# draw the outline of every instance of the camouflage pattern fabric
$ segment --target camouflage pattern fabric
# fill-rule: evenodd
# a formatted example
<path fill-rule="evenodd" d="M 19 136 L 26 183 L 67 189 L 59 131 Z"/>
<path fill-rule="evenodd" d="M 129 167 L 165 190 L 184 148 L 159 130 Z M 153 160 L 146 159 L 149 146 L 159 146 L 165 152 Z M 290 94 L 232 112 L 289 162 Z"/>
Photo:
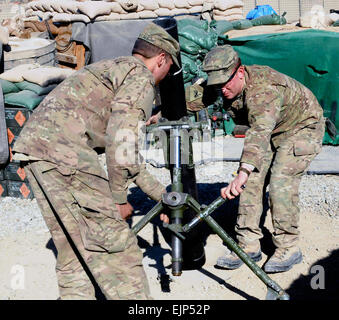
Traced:
<path fill-rule="evenodd" d="M 147 170 L 138 149 L 138 122 L 147 120 L 150 116 L 155 93 L 153 75 L 139 59 L 132 57 L 123 57 L 113 60 L 104 60 L 88 66 L 69 77 L 50 93 L 37 108 L 25 125 L 13 149 L 14 152 L 26 154 L 32 157 L 52 162 L 67 168 L 72 168 L 108 179 L 115 203 L 126 203 L 128 185 L 134 182 L 147 194 L 153 199 L 159 201 L 164 188 Z M 105 149 L 106 155 L 108 177 L 99 162 L 96 149 Z"/>
<path fill-rule="evenodd" d="M 171 55 L 172 59 L 176 66 L 180 69 L 181 67 L 179 63 L 177 58 L 180 52 L 180 47 L 178 42 L 168 33 L 161 27 L 153 23 L 149 23 L 143 31 L 138 37 L 138 38 L 146 41 L 164 50 Z"/>
<path fill-rule="evenodd" d="M 204 91 L 203 87 L 197 84 L 193 84 L 186 87 L 185 90 L 186 106 L 188 111 L 190 111 L 194 112 L 199 111 L 205 108 L 205 106 L 202 100 Z"/>
<path fill-rule="evenodd" d="M 95 290 L 88 273 L 89 272 L 107 299 L 149 299 L 149 288 L 142 264 L 142 253 L 137 244 L 136 238 L 125 221 L 119 215 L 112 200 L 109 185 L 106 179 L 72 169 L 66 168 L 44 161 L 35 161 L 26 166 L 29 181 L 52 237 L 58 252 L 56 268 L 61 299 L 82 299 L 91 300 L 95 299 Z"/>
<path fill-rule="evenodd" d="M 241 95 L 227 107 L 237 123 L 237 116 L 246 114 L 248 123 L 250 127 L 246 133 L 243 151 L 240 162 L 253 165 L 255 169 L 251 174 L 247 183 L 246 188 L 240 197 L 239 214 L 236 229 L 238 241 L 243 243 L 257 241 L 263 236 L 259 226 L 259 221 L 263 209 L 262 205 L 263 187 L 267 173 L 270 172 L 269 186 L 270 208 L 274 226 L 273 241 L 277 247 L 290 247 L 296 244 L 298 240 L 299 231 L 298 227 L 299 211 L 298 203 L 299 199 L 298 190 L 302 174 L 306 171 L 313 159 L 321 150 L 324 127 L 323 110 L 310 90 L 295 80 L 268 67 L 267 66 L 245 66 L 245 86 Z"/>

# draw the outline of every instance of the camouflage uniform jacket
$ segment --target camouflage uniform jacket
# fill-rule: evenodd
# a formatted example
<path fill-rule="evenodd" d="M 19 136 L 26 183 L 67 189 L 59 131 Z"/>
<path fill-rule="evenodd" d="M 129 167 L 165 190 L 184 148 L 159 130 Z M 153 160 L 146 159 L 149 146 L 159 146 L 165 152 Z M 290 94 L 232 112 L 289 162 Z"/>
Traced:
<path fill-rule="evenodd" d="M 13 148 L 14 152 L 28 155 L 32 158 L 46 160 L 63 167 L 67 171 L 77 170 L 99 176 L 107 179 L 107 174 L 100 164 L 96 148 L 105 148 L 108 178 L 113 198 L 116 203 L 125 203 L 127 198 L 127 188 L 130 183 L 134 182 L 153 199 L 160 200 L 164 188 L 146 169 L 145 165 L 141 163 L 138 147 L 138 122 L 147 120 L 151 114 L 153 101 L 155 96 L 154 79 L 152 74 L 147 68 L 142 61 L 132 56 L 101 61 L 87 66 L 65 80 L 44 99 L 28 120 Z"/>
<path fill-rule="evenodd" d="M 292 137 L 298 131 L 306 127 L 311 127 L 323 119 L 323 110 L 316 98 L 310 90 L 297 81 L 267 66 L 251 65 L 253 66 L 245 66 L 245 84 L 241 95 L 234 100 L 227 108 L 232 117 L 239 118 L 247 117 L 247 123 L 250 127 L 246 133 L 241 162 L 251 164 L 260 172 L 262 157 L 271 141 L 276 148 L 284 141 Z"/>

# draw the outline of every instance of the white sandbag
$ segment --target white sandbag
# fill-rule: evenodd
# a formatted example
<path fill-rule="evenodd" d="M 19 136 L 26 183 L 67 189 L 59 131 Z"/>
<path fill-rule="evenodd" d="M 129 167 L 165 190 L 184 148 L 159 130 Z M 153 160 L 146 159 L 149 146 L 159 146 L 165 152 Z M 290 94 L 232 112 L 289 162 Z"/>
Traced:
<path fill-rule="evenodd" d="M 339 20 L 339 14 L 334 12 L 332 13 L 331 13 L 328 15 L 330 19 L 332 21 L 331 25 L 332 24 L 338 20 Z"/>
<path fill-rule="evenodd" d="M 109 15 L 111 12 L 111 4 L 103 1 L 86 1 L 78 4 L 78 8 L 80 12 L 86 15 L 91 19 L 94 19 L 96 16 L 101 15 Z"/>
<path fill-rule="evenodd" d="M 144 10 L 139 12 L 138 13 L 138 14 L 141 19 L 152 18 L 157 18 L 158 16 L 155 11 L 148 10 Z"/>
<path fill-rule="evenodd" d="M 216 20 L 221 20 L 232 21 L 237 20 L 244 19 L 244 16 L 242 15 L 232 15 L 228 16 L 220 15 L 215 15 L 212 17 Z"/>
<path fill-rule="evenodd" d="M 318 5 L 314 5 L 311 9 L 311 11 L 307 12 L 303 15 L 301 16 L 299 21 L 301 27 L 307 27 L 315 29 L 322 29 L 331 25 L 331 21 L 329 17 L 325 12 L 324 8 L 322 6 Z"/>
<path fill-rule="evenodd" d="M 52 7 L 53 1 L 51 0 L 42 0 L 41 3 L 42 8 L 43 10 L 41 11 L 48 12 L 52 12 L 55 10 Z"/>
<path fill-rule="evenodd" d="M 117 0 L 117 1 L 123 9 L 127 12 L 135 12 L 137 10 L 138 4 L 138 0 Z"/>
<path fill-rule="evenodd" d="M 83 14 L 70 14 L 71 17 L 70 18 L 72 22 L 79 22 L 90 23 L 91 21 L 91 20 L 87 15 Z"/>
<path fill-rule="evenodd" d="M 30 17 L 33 16 L 33 12 L 34 12 L 32 8 L 29 8 L 29 9 L 25 11 L 25 15 L 26 17 Z"/>
<path fill-rule="evenodd" d="M 118 2 L 108 2 L 111 10 L 111 12 L 116 13 L 127 13 L 121 6 Z"/>
<path fill-rule="evenodd" d="M 238 8 L 234 8 L 228 9 L 224 11 L 216 9 L 213 10 L 214 14 L 219 15 L 228 16 L 236 14 L 239 15 L 243 15 L 243 9 L 240 7 L 236 7 Z"/>
<path fill-rule="evenodd" d="M 158 0 L 158 3 L 160 8 L 175 9 L 175 6 L 173 1 L 171 0 Z"/>
<path fill-rule="evenodd" d="M 61 6 L 64 13 L 77 13 L 78 9 L 78 3 L 80 2 L 68 0 L 66 1 L 61 1 Z"/>
<path fill-rule="evenodd" d="M 188 3 L 192 6 L 202 6 L 204 4 L 204 0 L 188 0 Z"/>
<path fill-rule="evenodd" d="M 187 14 L 189 14 L 189 10 L 187 9 L 179 8 L 181 9 L 177 8 L 176 9 L 172 9 L 171 11 L 171 15 Z"/>
<path fill-rule="evenodd" d="M 189 9 L 191 7 L 187 0 L 173 0 L 175 7 L 179 9 Z"/>
<path fill-rule="evenodd" d="M 190 13 L 198 13 L 202 12 L 203 8 L 203 6 L 194 6 L 188 9 Z"/>
<path fill-rule="evenodd" d="M 22 77 L 24 80 L 32 82 L 44 87 L 50 84 L 55 83 L 59 83 L 66 79 L 69 76 L 73 74 L 76 70 L 66 68 L 50 67 L 41 67 L 26 71 L 22 73 Z"/>
<path fill-rule="evenodd" d="M 49 11 L 54 11 L 58 13 L 64 13 L 64 11 L 62 7 L 62 1 L 54 1 L 50 3 L 51 10 Z"/>
<path fill-rule="evenodd" d="M 30 71 L 39 67 L 40 67 L 40 65 L 36 63 L 32 63 L 34 64 L 25 64 L 19 65 L 11 69 L 4 72 L 5 73 L 0 74 L 0 79 L 1 79 L 13 82 L 19 82 L 24 81 L 23 74 L 27 72 L 28 70 Z"/>
<path fill-rule="evenodd" d="M 243 1 L 239 0 L 215 0 L 214 2 L 214 6 L 216 10 L 217 9 L 224 11 L 230 8 L 239 7 L 243 7 L 244 5 Z"/>
<path fill-rule="evenodd" d="M 44 10 L 42 3 L 43 5 L 43 1 L 42 0 L 40 1 L 34 1 L 31 5 L 32 9 L 36 11 L 45 11 L 45 8 Z"/>
<path fill-rule="evenodd" d="M 154 12 L 159 16 L 170 16 L 171 14 L 171 10 L 167 8 L 158 8 L 160 9 L 156 9 Z"/>
<path fill-rule="evenodd" d="M 52 20 L 54 22 L 69 22 L 67 23 L 71 22 L 71 15 L 73 14 L 65 13 L 55 13 Z M 87 16 L 86 17 L 89 19 Z"/>
<path fill-rule="evenodd" d="M 100 21 L 113 21 L 120 20 L 120 14 L 112 12 L 110 15 L 106 15 L 98 16 L 94 19 L 95 22 Z"/>
<path fill-rule="evenodd" d="M 143 6 L 145 9 L 146 10 L 151 10 L 153 11 L 160 8 L 157 0 L 139 0 L 139 4 Z"/>
<path fill-rule="evenodd" d="M 120 15 L 120 20 L 132 20 L 139 19 L 140 15 L 139 17 L 139 13 L 135 12 L 129 12 L 131 13 L 121 14 Z"/>

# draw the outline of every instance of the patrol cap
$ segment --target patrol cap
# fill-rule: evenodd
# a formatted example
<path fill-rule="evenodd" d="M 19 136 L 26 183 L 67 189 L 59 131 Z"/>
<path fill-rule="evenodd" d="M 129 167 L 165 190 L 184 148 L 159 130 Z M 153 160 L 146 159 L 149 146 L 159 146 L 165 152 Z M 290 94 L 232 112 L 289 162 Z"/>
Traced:
<path fill-rule="evenodd" d="M 203 69 L 208 75 L 207 85 L 213 85 L 226 83 L 231 76 L 234 69 L 238 64 L 240 60 L 238 55 L 236 51 L 229 45 L 225 45 L 221 46 L 217 46 L 207 53 L 203 62 Z"/>
<path fill-rule="evenodd" d="M 159 26 L 154 23 L 149 23 L 146 27 L 140 34 L 138 38 L 146 41 L 162 49 L 171 55 L 173 61 L 177 66 L 180 70 L 180 66 L 177 57 L 179 55 L 180 49 L 179 43 L 163 28 Z"/>

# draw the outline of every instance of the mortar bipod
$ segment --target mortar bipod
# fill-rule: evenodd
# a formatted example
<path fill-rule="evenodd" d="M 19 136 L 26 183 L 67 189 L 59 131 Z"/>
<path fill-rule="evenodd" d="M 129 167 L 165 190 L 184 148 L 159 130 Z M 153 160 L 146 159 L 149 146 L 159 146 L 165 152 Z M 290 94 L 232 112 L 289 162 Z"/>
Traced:
<path fill-rule="evenodd" d="M 163 225 L 173 232 L 174 236 L 172 242 L 172 274 L 176 276 L 181 275 L 182 259 L 182 241 L 186 239 L 182 233 L 187 233 L 202 221 L 205 221 L 210 228 L 221 238 L 228 248 L 234 252 L 254 273 L 260 280 L 264 282 L 268 289 L 266 300 L 289 300 L 289 295 L 259 267 L 236 243 L 217 223 L 210 215 L 214 211 L 227 201 L 220 197 L 207 206 L 199 204 L 191 195 L 182 192 L 181 173 L 181 163 L 180 152 L 181 148 L 180 135 L 180 129 L 201 128 L 201 124 L 196 124 L 192 125 L 187 122 L 182 122 L 168 121 L 168 122 L 153 126 L 164 130 L 173 130 L 174 142 L 175 142 L 173 150 L 174 155 L 173 159 L 175 160 L 171 188 L 171 192 L 162 195 L 162 200 L 155 205 L 136 225 L 132 227 L 132 231 L 136 234 L 157 215 L 161 213 L 167 207 L 171 214 L 171 223 Z M 190 222 L 183 226 L 181 224 L 182 217 L 184 212 L 188 207 L 194 210 L 198 214 Z"/>

